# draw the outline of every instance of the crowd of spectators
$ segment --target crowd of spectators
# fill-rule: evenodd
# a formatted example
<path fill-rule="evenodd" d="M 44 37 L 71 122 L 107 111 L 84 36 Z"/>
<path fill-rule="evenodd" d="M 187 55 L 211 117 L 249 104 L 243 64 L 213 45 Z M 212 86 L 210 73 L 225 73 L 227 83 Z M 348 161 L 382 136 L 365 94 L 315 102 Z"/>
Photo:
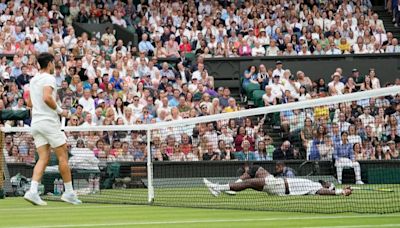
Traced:
<path fill-rule="evenodd" d="M 234 3 L 227 4 L 223 1 L 211 1 L 165 2 L 139 5 L 141 10 L 136 11 L 140 18 L 137 23 L 126 22 L 135 28 L 143 45 L 139 46 L 139 50 L 153 53 L 158 57 L 178 57 L 180 52 L 200 54 L 206 57 L 272 56 L 282 55 L 286 56 L 307 55 L 323 55 L 379 53 L 389 53 L 400 52 L 400 47 L 397 40 L 390 31 L 386 31 L 382 21 L 377 14 L 373 12 L 370 0 L 349 1 L 345 0 L 324 2 L 312 1 L 245 1 L 241 6 Z"/>
<path fill-rule="evenodd" d="M 2 31 L 0 35 L 0 53 L 13 55 L 12 60 L 4 57 L 0 60 L 0 109 L 26 110 L 25 100 L 29 94 L 29 81 L 39 70 L 34 54 L 49 52 L 54 54 L 56 63 L 57 101 L 62 107 L 71 111 L 71 116 L 67 121 L 68 126 L 128 125 L 154 123 L 242 110 L 232 96 L 228 87 L 215 88 L 213 77 L 209 75 L 204 64 L 205 58 L 213 56 L 296 55 L 302 50 L 314 54 L 368 53 L 372 46 L 388 52 L 394 52 L 400 49 L 391 33 L 386 33 L 382 23 L 372 11 L 369 1 L 345 2 L 331 3 L 269 1 L 262 4 L 258 1 L 244 1 L 242 6 L 224 1 L 149 1 L 135 5 L 130 1 L 126 4 L 120 1 L 70 2 L 53 1 L 51 6 L 39 3 L 9 1 L 0 3 Z M 251 160 L 296 159 L 305 158 L 289 139 L 280 145 L 273 144 L 273 138 L 266 134 L 263 123 L 271 120 L 268 116 L 261 119 L 244 118 L 176 128 L 169 128 L 152 133 L 152 154 L 156 160 Z M 252 66 L 244 73 L 243 87 L 252 82 L 257 84 L 267 92 L 263 99 L 266 105 L 271 105 L 378 88 L 382 85 L 372 69 L 365 77 L 355 69 L 350 76 L 338 69 L 332 76 L 332 81 L 326 84 L 323 79 L 313 81 L 299 70 L 295 76 L 278 61 L 276 66 Z M 71 148 L 90 148 L 101 161 L 143 161 L 147 159 L 146 140 L 145 133 L 139 131 L 127 132 L 67 132 L 68 143 Z M 321 108 L 311 111 L 307 110 L 282 113 L 280 120 L 283 131 L 289 134 L 295 130 L 302 133 L 303 147 L 315 154 L 325 142 L 315 145 L 314 132 L 320 125 L 325 127 L 324 139 L 329 137 L 337 118 L 320 118 L 328 112 Z M 135 29 L 140 38 L 139 44 L 135 46 L 116 39 L 111 27 L 97 39 L 85 33 L 77 36 L 71 21 L 86 23 L 108 22 Z M 33 162 L 34 151 L 31 137 L 25 133 L 6 136 L 4 151 L 9 161 Z M 396 96 L 375 104 L 384 110 L 383 130 L 381 135 L 390 136 L 394 127 L 399 135 L 399 107 L 394 105 L 400 98 Z M 302 131 L 306 124 L 300 118 L 291 118 L 291 115 L 304 115 L 313 122 L 307 134 Z M 175 58 L 179 62 L 174 65 L 158 60 L 164 57 Z M 351 125 L 359 117 L 352 113 L 345 118 Z M 22 126 L 30 123 L 7 121 L 3 125 Z M 187 53 L 194 53 L 198 56 L 193 60 L 187 57 Z M 357 125 L 356 131 L 363 132 L 368 130 Z M 367 105 L 356 103 L 364 109 Z"/>
<path fill-rule="evenodd" d="M 30 54 L 50 50 L 59 53 L 64 46 L 67 50 L 80 47 L 74 54 L 84 55 L 88 51 L 97 55 L 103 54 L 110 55 L 115 51 L 115 46 L 119 46 L 118 51 L 125 55 L 128 49 L 133 49 L 134 53 L 141 51 L 159 58 L 168 57 L 179 58 L 180 53 L 193 53 L 207 57 L 226 57 L 253 56 L 346 54 L 351 53 L 360 54 L 367 53 L 400 52 L 399 42 L 390 31 L 385 30 L 382 20 L 373 12 L 370 0 L 345 1 L 305 1 L 301 0 L 291 1 L 193 1 L 142 1 L 137 5 L 130 0 L 125 3 L 121 1 L 56 1 L 51 4 L 34 1 L 7 1 L 0 4 L 2 31 L 0 38 L 0 54 Z M 111 23 L 128 28 L 137 33 L 140 43 L 138 47 L 126 44 L 117 45 L 112 29 L 100 38 L 101 43 L 93 42 L 87 37 L 75 37 L 74 31 L 69 27 L 74 21 L 84 23 Z M 393 6 L 394 12 L 399 8 Z M 78 44 L 82 38 L 83 44 Z"/>

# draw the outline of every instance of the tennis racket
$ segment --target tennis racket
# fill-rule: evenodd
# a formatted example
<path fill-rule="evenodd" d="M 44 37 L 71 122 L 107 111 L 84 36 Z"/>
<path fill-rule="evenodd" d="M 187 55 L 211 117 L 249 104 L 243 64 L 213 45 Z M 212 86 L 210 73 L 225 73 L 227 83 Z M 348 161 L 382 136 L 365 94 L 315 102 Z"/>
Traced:
<path fill-rule="evenodd" d="M 394 190 L 393 189 L 383 188 L 379 188 L 373 189 L 375 188 L 369 188 L 355 187 L 351 187 L 352 190 L 359 190 L 370 191 L 385 192 L 394 192 Z"/>

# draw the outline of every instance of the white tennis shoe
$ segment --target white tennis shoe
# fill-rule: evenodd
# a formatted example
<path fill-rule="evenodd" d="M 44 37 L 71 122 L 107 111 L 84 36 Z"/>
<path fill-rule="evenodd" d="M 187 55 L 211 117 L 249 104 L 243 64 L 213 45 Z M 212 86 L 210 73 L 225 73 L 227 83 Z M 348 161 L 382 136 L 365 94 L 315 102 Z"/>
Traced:
<path fill-rule="evenodd" d="M 26 200 L 34 205 L 42 206 L 46 206 L 48 204 L 40 198 L 39 193 L 32 193 L 30 190 L 25 193 L 24 198 Z"/>
<path fill-rule="evenodd" d="M 236 191 L 229 190 L 227 191 L 222 191 L 228 195 L 236 195 Z"/>
<path fill-rule="evenodd" d="M 216 197 L 220 195 L 221 191 L 220 192 L 217 188 L 217 184 L 215 184 L 209 181 L 205 178 L 203 178 L 203 181 L 206 186 L 212 195 Z"/>
<path fill-rule="evenodd" d="M 61 196 L 61 200 L 68 203 L 75 205 L 83 204 L 81 203 L 83 202 L 79 200 L 77 196 L 74 192 L 70 193 L 66 193 L 66 192 Z"/>
<path fill-rule="evenodd" d="M 356 181 L 356 184 L 359 185 L 363 185 L 365 183 L 363 182 L 360 180 L 361 181 Z"/>

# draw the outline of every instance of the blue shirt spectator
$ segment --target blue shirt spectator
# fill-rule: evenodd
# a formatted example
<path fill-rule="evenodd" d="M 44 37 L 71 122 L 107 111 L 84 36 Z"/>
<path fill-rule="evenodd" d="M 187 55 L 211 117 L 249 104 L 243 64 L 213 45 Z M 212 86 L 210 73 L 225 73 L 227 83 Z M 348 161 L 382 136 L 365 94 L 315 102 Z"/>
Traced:
<path fill-rule="evenodd" d="M 254 152 L 250 151 L 245 152 L 243 151 L 239 151 L 241 152 L 237 152 L 234 154 L 235 158 L 236 158 L 240 161 L 253 161 L 257 160 L 257 159 Z"/>
<path fill-rule="evenodd" d="M 178 98 L 177 100 L 175 97 L 173 97 L 169 100 L 168 105 L 172 107 L 177 107 L 179 104 Z"/>
<path fill-rule="evenodd" d="M 39 42 L 37 42 L 34 46 L 35 50 L 40 53 L 44 52 L 48 52 L 49 46 L 47 41 L 46 41 L 44 36 L 42 34 L 39 38 Z"/>
<path fill-rule="evenodd" d="M 347 136 L 348 138 L 348 134 L 347 132 L 343 132 L 341 135 L 342 139 L 340 143 L 335 144 L 334 151 L 334 159 L 336 160 L 340 158 L 347 158 L 353 161 L 355 160 L 355 158 L 353 150 L 353 145 L 350 143 L 348 141 Z"/>
<path fill-rule="evenodd" d="M 268 153 L 269 150 L 267 149 L 264 141 L 259 141 L 257 145 L 258 145 L 258 150 L 254 152 L 257 161 L 268 161 L 272 160 L 272 153 Z M 270 146 L 272 145 L 267 145 Z"/>
<path fill-rule="evenodd" d="M 121 78 L 117 77 L 112 77 L 109 82 L 113 84 L 114 84 L 114 88 L 118 91 L 122 90 L 122 88 L 123 80 Z"/>
<path fill-rule="evenodd" d="M 320 155 L 317 145 L 321 143 L 321 141 L 317 140 L 313 140 L 312 144 L 310 148 L 309 160 L 320 160 Z"/>
<path fill-rule="evenodd" d="M 143 34 L 142 37 L 145 37 L 146 37 L 145 41 L 143 38 L 142 38 L 143 40 L 139 42 L 138 47 L 139 47 L 139 51 L 142 52 L 143 52 L 147 53 L 152 52 L 154 51 L 154 47 L 151 43 L 151 42 L 147 40 L 147 36 L 147 34 Z"/>
<path fill-rule="evenodd" d="M 250 84 L 252 80 L 253 82 L 257 77 L 257 68 L 254 66 L 250 66 L 249 69 L 248 69 L 244 72 L 242 85 L 244 89 L 245 88 L 249 85 L 249 82 Z"/>
<path fill-rule="evenodd" d="M 290 178 L 294 178 L 295 176 L 295 171 L 291 168 L 286 166 L 284 162 L 277 162 L 275 166 L 275 176 L 277 177 Z"/>
<path fill-rule="evenodd" d="M 141 151 L 141 150 L 137 150 L 133 152 L 134 161 L 140 161 L 144 159 L 144 152 Z"/>
<path fill-rule="evenodd" d="M 235 157 L 236 158 L 241 161 L 247 161 L 256 160 L 256 157 L 254 152 L 252 151 L 250 151 L 250 146 L 251 146 L 249 141 L 247 140 L 243 140 L 242 145 L 243 150 L 235 153 L 234 155 Z"/>
<path fill-rule="evenodd" d="M 17 78 L 18 76 L 22 74 L 22 71 L 20 67 L 16 66 L 12 67 L 11 73 L 11 77 Z"/>

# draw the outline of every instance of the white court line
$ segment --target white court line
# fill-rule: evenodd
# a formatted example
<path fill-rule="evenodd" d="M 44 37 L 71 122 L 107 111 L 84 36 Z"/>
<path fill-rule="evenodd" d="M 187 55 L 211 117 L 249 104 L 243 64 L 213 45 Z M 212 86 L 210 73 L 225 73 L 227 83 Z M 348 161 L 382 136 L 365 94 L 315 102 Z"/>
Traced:
<path fill-rule="evenodd" d="M 119 226 L 142 225 L 158 225 L 181 224 L 186 224 L 209 223 L 216 223 L 239 222 L 248 222 L 267 221 L 290 220 L 309 220 L 332 219 L 360 218 L 386 217 L 399 217 L 396 215 L 356 215 L 354 216 L 323 216 L 301 217 L 294 217 L 288 218 L 278 217 L 272 218 L 234 219 L 210 219 L 198 220 L 176 221 L 159 221 L 153 222 L 149 221 L 145 222 L 134 222 L 112 223 L 106 223 L 74 224 L 52 225 L 21 226 L 15 226 L 3 227 L 6 228 L 59 228 L 82 227 L 87 227 L 110 226 Z M 339 228 L 350 227 L 348 226 L 341 226 Z"/>
<path fill-rule="evenodd" d="M 354 225 L 336 226 L 326 226 L 308 227 L 302 227 L 305 228 L 358 228 L 381 227 L 400 227 L 400 226 L 399 222 L 398 224 L 385 224 L 367 225 Z"/>
<path fill-rule="evenodd" d="M 46 210 L 68 210 L 73 209 L 73 210 L 92 209 L 112 208 L 131 207 L 138 207 L 138 206 L 142 207 L 144 205 L 119 205 L 101 206 L 102 205 L 94 206 L 75 206 L 59 207 L 55 207 L 49 206 L 51 207 L 43 206 L 31 206 L 33 205 L 27 203 L 27 207 L 23 208 L 0 208 L 0 212 L 13 211 L 27 211 Z"/>

